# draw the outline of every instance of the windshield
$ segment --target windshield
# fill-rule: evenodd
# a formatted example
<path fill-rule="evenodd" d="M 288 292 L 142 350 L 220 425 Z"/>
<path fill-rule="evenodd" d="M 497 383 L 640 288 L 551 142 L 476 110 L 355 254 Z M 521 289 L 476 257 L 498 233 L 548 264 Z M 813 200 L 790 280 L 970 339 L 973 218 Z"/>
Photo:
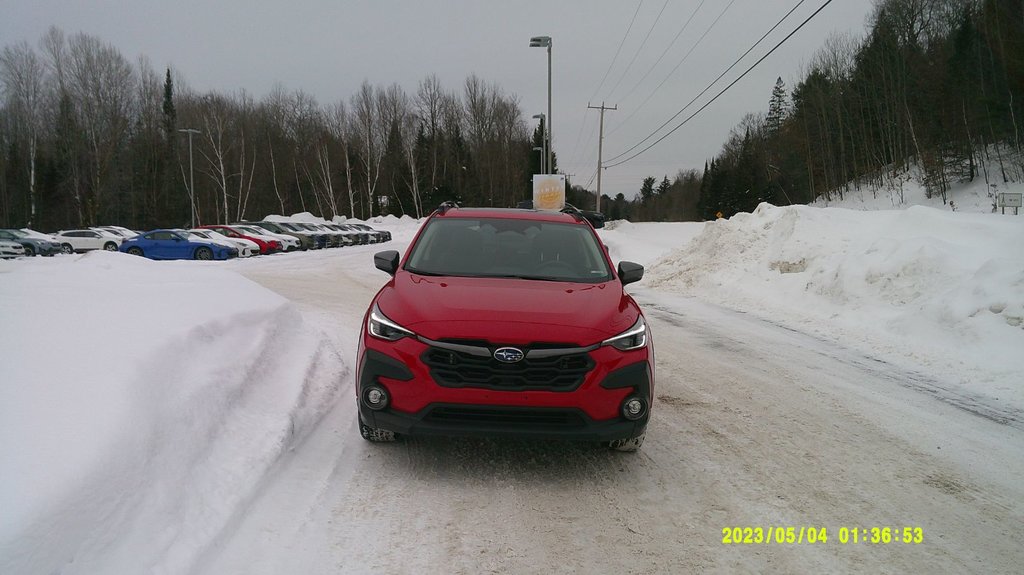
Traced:
<path fill-rule="evenodd" d="M 595 237 L 588 227 L 579 225 L 512 219 L 487 218 L 483 219 L 453 218 L 431 220 L 411 250 L 405 270 L 426 275 L 481 277 L 510 277 L 526 279 L 596 283 L 612 280 L 612 274 Z"/>

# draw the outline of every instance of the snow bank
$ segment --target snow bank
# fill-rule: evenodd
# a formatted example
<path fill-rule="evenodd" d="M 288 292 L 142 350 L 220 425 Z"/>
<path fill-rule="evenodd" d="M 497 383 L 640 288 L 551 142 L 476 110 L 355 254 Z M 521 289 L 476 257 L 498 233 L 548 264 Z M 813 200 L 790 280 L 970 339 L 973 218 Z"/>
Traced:
<path fill-rule="evenodd" d="M 650 265 L 674 249 L 685 244 L 702 231 L 705 222 L 633 223 L 626 220 L 617 220 L 606 223 L 605 227 L 597 230 L 601 239 L 607 247 L 614 263 L 625 260 L 646 266 Z"/>
<path fill-rule="evenodd" d="M 753 214 L 738 214 L 731 219 L 711 222 L 686 246 L 671 253 L 648 271 L 647 282 L 652 287 L 682 292 L 809 330 L 891 358 L 897 358 L 954 378 L 975 391 L 1013 402 L 1024 409 L 1024 324 L 1024 217 L 958 213 L 917 206 L 901 211 L 865 212 L 797 206 L 778 208 L 763 203 Z"/>
<path fill-rule="evenodd" d="M 237 275 L 205 262 L 156 262 L 115 253 L 93 252 L 83 256 L 25 260 L 0 267 L 0 348 L 7 351 L 0 365 L 0 567 L 0 573 L 128 573 L 187 571 L 257 489 L 262 478 L 281 453 L 309 431 L 335 399 L 345 365 L 321 344 L 322 339 L 304 327 L 301 316 L 285 299 Z"/>

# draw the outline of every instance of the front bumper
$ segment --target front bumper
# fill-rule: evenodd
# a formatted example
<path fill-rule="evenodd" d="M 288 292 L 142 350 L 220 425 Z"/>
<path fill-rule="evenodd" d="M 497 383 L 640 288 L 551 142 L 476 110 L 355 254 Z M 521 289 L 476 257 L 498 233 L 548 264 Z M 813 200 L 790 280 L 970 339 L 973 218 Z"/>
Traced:
<path fill-rule="evenodd" d="M 442 386 L 431 377 L 429 368 L 419 360 L 427 346 L 412 338 L 387 344 L 365 336 L 360 352 L 356 390 L 360 419 L 369 426 L 408 435 L 513 437 L 592 441 L 607 441 L 636 437 L 645 431 L 649 418 L 653 395 L 652 373 L 648 348 L 624 353 L 604 346 L 590 352 L 595 364 L 578 387 L 564 391 L 528 390 L 500 390 L 492 388 Z M 648 408 L 640 419 L 628 420 L 620 414 L 624 399 L 634 396 L 642 398 Z M 371 385 L 384 387 L 390 399 L 388 407 L 382 410 L 371 409 L 363 393 Z"/>

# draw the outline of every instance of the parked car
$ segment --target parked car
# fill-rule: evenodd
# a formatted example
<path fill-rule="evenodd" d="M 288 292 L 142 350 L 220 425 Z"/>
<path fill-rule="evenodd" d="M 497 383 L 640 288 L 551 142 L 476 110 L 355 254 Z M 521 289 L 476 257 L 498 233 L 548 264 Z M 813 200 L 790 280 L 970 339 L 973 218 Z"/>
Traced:
<path fill-rule="evenodd" d="M 643 444 L 654 395 L 654 354 L 650 331 L 638 305 L 622 287 L 643 278 L 643 266 L 622 261 L 615 270 L 593 227 L 579 214 L 510 209 L 466 209 L 444 206 L 427 219 L 402 259 L 396 250 L 376 253 L 375 266 L 393 276 L 370 302 L 360 329 L 355 386 L 360 434 L 369 441 L 393 441 L 397 435 L 479 435 L 600 441 L 617 450 L 634 451 Z"/>
<path fill-rule="evenodd" d="M 25 249 L 20 243 L 6 240 L 0 240 L 0 259 L 11 259 L 25 256 Z"/>
<path fill-rule="evenodd" d="M 318 230 L 332 238 L 336 247 L 342 247 L 358 244 L 358 236 L 353 233 L 331 228 L 324 224 L 308 223 L 301 224 L 303 225 Z"/>
<path fill-rule="evenodd" d="M 231 225 L 232 227 L 250 235 L 261 235 L 272 238 L 280 242 L 283 250 L 287 252 L 295 251 L 300 249 L 300 241 L 294 237 L 289 235 L 279 234 L 251 224 L 246 224 L 236 223 Z"/>
<path fill-rule="evenodd" d="M 377 230 L 366 224 L 352 223 L 347 223 L 348 226 L 357 230 L 366 232 L 377 239 L 372 243 L 379 243 L 389 241 L 391 240 L 391 233 L 387 231 Z"/>
<path fill-rule="evenodd" d="M 194 229 L 188 230 L 191 235 L 194 235 L 201 239 L 223 244 L 229 247 L 235 247 L 238 251 L 238 257 L 250 257 L 259 253 L 259 246 L 254 242 L 240 238 L 230 238 L 219 233 L 213 230 L 205 229 Z"/>
<path fill-rule="evenodd" d="M 249 240 L 257 244 L 261 254 L 266 255 L 282 251 L 282 245 L 280 241 L 274 238 L 261 234 L 254 234 L 242 231 L 231 226 L 216 224 L 212 225 L 200 226 L 200 229 L 210 229 L 230 238 L 237 238 Z"/>
<path fill-rule="evenodd" d="M 286 230 L 299 234 L 304 234 L 308 236 L 312 239 L 315 248 L 320 249 L 331 247 L 335 247 L 329 234 L 322 230 L 318 230 L 311 227 L 307 227 L 298 222 L 274 222 Z"/>
<path fill-rule="evenodd" d="M 371 243 L 372 239 L 369 233 L 352 227 L 346 224 L 326 223 L 322 225 L 330 229 L 343 233 L 357 245 L 363 245 Z"/>
<path fill-rule="evenodd" d="M 63 252 L 68 254 L 73 253 L 101 249 L 108 251 L 117 251 L 123 240 L 122 237 L 103 230 L 87 229 L 79 229 L 77 230 L 65 230 L 58 232 L 54 236 L 61 246 Z"/>
<path fill-rule="evenodd" d="M 96 229 L 106 231 L 119 236 L 125 239 L 130 239 L 140 234 L 140 232 L 119 226 L 95 226 L 90 229 Z"/>
<path fill-rule="evenodd" d="M 0 240 L 11 241 L 22 245 L 24 251 L 24 255 L 31 256 L 38 254 L 46 256 L 51 256 L 62 252 L 60 244 L 50 239 L 41 238 L 32 236 L 22 230 L 14 229 L 0 229 Z"/>
<path fill-rule="evenodd" d="M 246 225 L 252 226 L 280 236 L 290 237 L 298 241 L 300 250 L 314 249 L 317 247 L 311 235 L 307 233 L 300 233 L 286 228 L 278 222 L 261 221 L 259 222 L 247 222 Z"/>
<path fill-rule="evenodd" d="M 238 256 L 238 251 L 235 247 L 221 245 L 207 240 L 199 241 L 190 239 L 187 232 L 182 230 L 158 229 L 143 233 L 129 240 L 124 241 L 119 248 L 121 252 L 157 260 L 189 259 L 202 260 L 223 260 Z"/>

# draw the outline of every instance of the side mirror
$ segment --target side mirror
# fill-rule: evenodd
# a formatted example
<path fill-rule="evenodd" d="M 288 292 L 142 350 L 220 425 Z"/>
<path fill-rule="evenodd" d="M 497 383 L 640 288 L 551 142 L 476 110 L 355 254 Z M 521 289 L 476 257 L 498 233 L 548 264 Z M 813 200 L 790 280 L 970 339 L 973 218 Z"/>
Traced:
<path fill-rule="evenodd" d="M 374 263 L 376 268 L 387 273 L 392 276 L 394 276 L 398 268 L 400 256 L 398 251 L 392 250 L 377 252 L 374 256 Z"/>
<path fill-rule="evenodd" d="M 625 285 L 639 281 L 643 278 L 644 270 L 644 266 L 631 262 L 623 261 L 618 264 L 618 275 L 622 284 Z"/>

